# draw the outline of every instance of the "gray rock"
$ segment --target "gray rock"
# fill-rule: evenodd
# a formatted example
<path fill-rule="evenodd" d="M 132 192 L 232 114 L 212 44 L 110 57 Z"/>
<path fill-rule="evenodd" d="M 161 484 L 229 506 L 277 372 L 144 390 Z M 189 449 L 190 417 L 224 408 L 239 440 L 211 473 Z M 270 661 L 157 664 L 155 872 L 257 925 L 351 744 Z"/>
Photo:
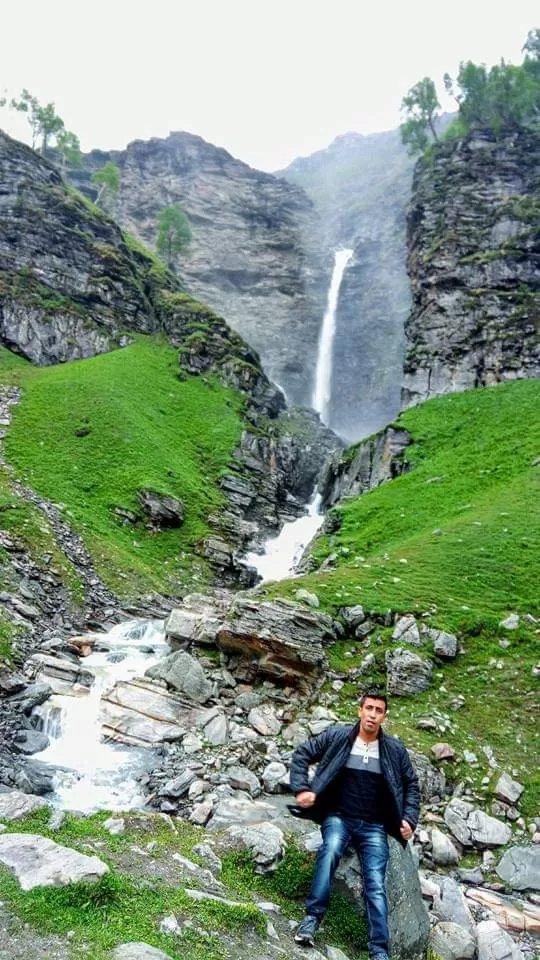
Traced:
<path fill-rule="evenodd" d="M 423 801 L 428 802 L 436 798 L 441 798 L 445 795 L 446 781 L 444 772 L 433 765 L 425 755 L 413 750 L 408 750 L 409 754 L 419 781 L 421 796 Z"/>
<path fill-rule="evenodd" d="M 519 624 L 519 615 L 515 614 L 511 614 L 505 619 L 499 623 L 499 626 L 505 629 L 510 630 L 514 630 L 518 628 Z"/>
<path fill-rule="evenodd" d="M 387 684 L 389 694 L 397 696 L 409 696 L 427 689 L 431 685 L 432 665 L 430 661 L 424 660 L 417 655 L 408 650 L 398 648 L 394 650 L 388 650 L 385 656 L 387 671 Z"/>
<path fill-rule="evenodd" d="M 49 742 L 49 738 L 42 732 L 32 729 L 25 729 L 18 732 L 14 739 L 14 746 L 17 751 L 24 754 L 29 755 L 40 752 L 48 746 Z"/>
<path fill-rule="evenodd" d="M 211 820 L 208 826 L 209 831 L 224 828 L 234 824 L 245 825 L 261 823 L 276 817 L 278 813 L 271 804 L 260 800 L 245 800 L 230 797 L 217 803 Z"/>
<path fill-rule="evenodd" d="M 498 780 L 493 792 L 497 798 L 512 805 L 516 804 L 520 797 L 524 789 L 523 785 L 512 779 L 508 774 L 503 773 Z"/>
<path fill-rule="evenodd" d="M 467 825 L 471 832 L 472 840 L 474 845 L 480 848 L 489 848 L 506 845 L 512 837 L 512 831 L 510 826 L 486 814 L 482 810 L 475 809 L 469 816 L 467 820 Z"/>
<path fill-rule="evenodd" d="M 112 952 L 111 956 L 112 960 L 172 960 L 171 956 L 154 947 L 142 942 L 132 942 L 118 945 Z"/>
<path fill-rule="evenodd" d="M 434 654 L 442 659 L 446 659 L 450 660 L 455 658 L 457 654 L 458 644 L 456 636 L 437 629 L 428 629 L 426 633 L 428 637 L 433 644 L 433 650 Z"/>
<path fill-rule="evenodd" d="M 366 616 L 362 605 L 358 604 L 358 605 L 340 608 L 339 615 L 345 624 L 353 631 L 366 619 Z"/>
<path fill-rule="evenodd" d="M 194 846 L 192 852 L 197 856 L 204 860 L 213 874 L 218 876 L 222 871 L 222 861 L 209 844 L 202 842 Z"/>
<path fill-rule="evenodd" d="M 392 634 L 392 640 L 397 641 L 401 640 L 403 642 L 418 646 L 421 645 L 420 633 L 414 616 L 408 615 L 399 618 Z"/>
<path fill-rule="evenodd" d="M 330 946 L 326 946 L 326 952 L 327 960 L 349 960 L 346 954 L 338 948 Z"/>
<path fill-rule="evenodd" d="M 512 889 L 521 891 L 526 890 L 540 891 L 540 845 L 536 844 L 530 847 L 512 847 L 505 852 L 496 868 L 496 872 L 502 880 L 509 884 Z"/>
<path fill-rule="evenodd" d="M 217 746 L 226 743 L 228 739 L 229 730 L 229 726 L 227 718 L 224 714 L 220 713 L 210 719 L 208 723 L 204 727 L 204 735 L 210 744 Z"/>
<path fill-rule="evenodd" d="M 159 791 L 159 796 L 169 796 L 179 798 L 185 795 L 188 791 L 191 784 L 196 779 L 196 773 L 189 768 L 187 768 L 174 778 L 167 781 Z"/>
<path fill-rule="evenodd" d="M 261 786 L 258 777 L 250 770 L 246 767 L 241 765 L 233 765 L 227 768 L 226 773 L 227 780 L 233 788 L 249 792 L 253 798 L 261 793 Z"/>
<path fill-rule="evenodd" d="M 28 794 L 15 790 L 9 792 L 0 794 L 0 820 L 11 822 L 23 818 L 37 810 L 48 805 L 41 797 Z"/>
<path fill-rule="evenodd" d="M 8 702 L 25 714 L 30 714 L 33 708 L 45 702 L 51 695 L 53 691 L 49 683 L 44 683 L 36 682 L 28 685 L 22 690 L 9 697 Z"/>
<path fill-rule="evenodd" d="M 262 822 L 255 824 L 249 825 L 232 824 L 226 831 L 228 837 L 245 849 L 249 850 L 256 865 L 256 873 L 267 873 L 275 870 L 284 853 L 285 843 L 283 832 L 277 825 L 267 822 Z"/>
<path fill-rule="evenodd" d="M 184 521 L 184 507 L 182 501 L 174 497 L 146 489 L 141 489 L 137 494 L 139 502 L 143 509 L 150 519 L 152 525 L 158 528 L 177 527 L 181 525 Z"/>
<path fill-rule="evenodd" d="M 459 855 L 458 851 L 450 839 L 443 833 L 434 826 L 431 831 L 432 855 L 434 864 L 440 866 L 452 866 L 457 864 L 459 860 Z"/>
<path fill-rule="evenodd" d="M 438 891 L 433 898 L 432 911 L 439 920 L 452 922 L 457 924 L 473 935 L 475 927 L 472 915 L 466 900 L 458 884 L 449 876 L 439 874 L 427 873 L 428 879 L 434 883 Z"/>
<path fill-rule="evenodd" d="M 316 594 L 312 593 L 302 588 L 295 591 L 295 596 L 297 600 L 307 603 L 310 607 L 317 608 L 319 607 L 319 599 Z"/>
<path fill-rule="evenodd" d="M 479 922 L 476 929 L 477 945 L 477 954 L 478 960 L 523 960 L 523 955 L 521 951 L 508 934 L 499 925 L 495 920 L 486 920 Z"/>
<path fill-rule="evenodd" d="M 481 885 L 484 880 L 484 876 L 480 867 L 473 868 L 458 868 L 457 875 L 460 881 L 467 884 L 477 886 Z"/>
<path fill-rule="evenodd" d="M 409 844 L 405 850 L 393 838 L 389 838 L 389 846 L 390 856 L 387 871 L 387 893 L 390 906 L 389 921 L 390 955 L 411 960 L 420 960 L 425 956 L 429 927 L 428 915 L 422 897 L 417 868 Z"/>
<path fill-rule="evenodd" d="M 452 799 L 444 811 L 444 820 L 457 840 L 464 846 L 472 846 L 472 840 L 471 831 L 467 823 L 469 815 L 474 809 L 473 805 L 459 799 Z"/>
<path fill-rule="evenodd" d="M 262 736 L 274 736 L 280 733 L 282 725 L 281 721 L 277 717 L 274 708 L 268 704 L 264 704 L 259 707 L 253 708 L 248 715 L 248 721 L 255 730 Z"/>
<path fill-rule="evenodd" d="M 178 866 L 182 880 L 184 881 L 188 880 L 199 884 L 206 889 L 223 889 L 223 885 L 216 879 L 210 869 L 204 868 L 178 853 L 172 853 L 172 859 Z"/>
<path fill-rule="evenodd" d="M 111 817 L 103 822 L 103 828 L 107 830 L 111 835 L 122 835 L 125 831 L 125 820 L 122 818 L 115 818 Z"/>
<path fill-rule="evenodd" d="M 213 686 L 211 681 L 207 678 L 199 661 L 186 652 L 176 651 L 146 670 L 144 675 L 154 679 L 164 680 L 167 685 L 198 703 L 206 703 L 212 694 Z"/>
<path fill-rule="evenodd" d="M 63 886 L 73 883 L 82 882 L 93 883 L 109 871 L 108 866 L 96 856 L 87 856 L 39 835 L 29 834 L 5 834 L 0 837 L 0 862 L 12 869 L 20 883 L 22 889 L 26 891 L 41 886 Z"/>
<path fill-rule="evenodd" d="M 288 771 L 286 765 L 278 761 L 271 761 L 264 769 L 262 775 L 263 784 L 265 792 L 270 793 L 278 793 L 282 789 L 287 789 L 288 785 Z"/>
<path fill-rule="evenodd" d="M 432 956 L 438 957 L 442 960 L 473 960 L 476 949 L 475 937 L 467 930 L 455 923 L 447 921 L 441 921 L 431 929 L 429 939 L 429 947 Z"/>

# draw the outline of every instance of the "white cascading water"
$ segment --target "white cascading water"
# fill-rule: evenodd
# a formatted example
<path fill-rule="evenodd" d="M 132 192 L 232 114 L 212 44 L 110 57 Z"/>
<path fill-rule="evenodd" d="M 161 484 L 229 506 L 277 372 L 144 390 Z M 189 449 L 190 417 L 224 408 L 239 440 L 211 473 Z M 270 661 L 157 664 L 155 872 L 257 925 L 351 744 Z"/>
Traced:
<path fill-rule="evenodd" d="M 34 711 L 40 718 L 41 729 L 50 739 L 48 748 L 33 757 L 59 768 L 54 776 L 55 792 L 51 800 L 58 806 L 87 813 L 101 809 L 126 810 L 140 807 L 145 802 L 136 778 L 146 769 L 151 758 L 148 750 L 102 741 L 99 714 L 101 694 L 117 681 L 142 676 L 147 669 L 171 651 L 166 642 L 162 622 L 133 620 L 115 626 L 108 633 L 98 636 L 103 651 L 94 652 L 83 661 L 84 667 L 94 673 L 95 681 L 88 691 L 79 688 L 78 695 L 54 695 Z"/>
<path fill-rule="evenodd" d="M 331 397 L 332 377 L 333 345 L 336 327 L 336 317 L 340 287 L 346 267 L 353 253 L 352 249 L 343 249 L 335 252 L 334 266 L 328 296 L 326 311 L 323 318 L 318 345 L 318 355 L 314 388 L 311 405 L 315 411 L 319 413 L 322 421 L 327 424 Z"/>
<path fill-rule="evenodd" d="M 321 496 L 315 491 L 305 515 L 284 525 L 278 537 L 265 542 L 263 554 L 251 552 L 245 556 L 244 563 L 256 568 L 263 582 L 282 579 L 293 574 L 306 547 L 313 538 L 323 523 L 324 517 L 320 512 Z M 336 325 L 336 314 L 341 282 L 348 262 L 354 250 L 344 249 L 335 252 L 335 261 L 328 296 L 327 307 L 323 319 L 319 339 L 318 354 L 312 406 L 320 415 L 322 421 L 326 423 L 331 396 L 332 374 L 332 351 Z"/>

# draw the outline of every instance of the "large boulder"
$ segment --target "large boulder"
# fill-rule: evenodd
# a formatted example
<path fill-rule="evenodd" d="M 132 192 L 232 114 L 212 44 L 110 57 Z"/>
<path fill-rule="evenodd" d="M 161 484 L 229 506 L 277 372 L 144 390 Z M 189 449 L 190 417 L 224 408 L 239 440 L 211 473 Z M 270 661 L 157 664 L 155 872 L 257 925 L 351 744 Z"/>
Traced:
<path fill-rule="evenodd" d="M 235 600 L 231 607 L 227 618 L 218 630 L 216 639 L 219 647 L 226 652 L 242 656 L 249 667 L 249 672 L 293 681 L 322 675 L 328 663 L 322 645 L 337 639 L 332 618 L 327 615 L 287 600 L 256 602 L 250 598 L 242 597 Z"/>
<path fill-rule="evenodd" d="M 540 845 L 535 845 L 530 847 L 511 847 L 504 854 L 496 868 L 497 875 L 514 890 L 540 890 Z"/>
<path fill-rule="evenodd" d="M 199 662 L 187 652 L 177 650 L 146 670 L 144 674 L 152 679 L 163 680 L 168 686 L 199 703 L 204 703 L 211 697 L 213 690 L 213 684 L 205 675 L 203 668 Z"/>
<path fill-rule="evenodd" d="M 433 666 L 431 661 L 425 660 L 408 650 L 399 647 L 394 650 L 388 650 L 386 654 L 387 682 L 388 692 L 395 696 L 409 696 L 428 689 L 430 685 Z"/>
<path fill-rule="evenodd" d="M 15 874 L 23 890 L 27 891 L 36 887 L 47 886 L 62 886 L 79 882 L 94 883 L 110 870 L 107 865 L 96 856 L 87 856 L 39 835 L 29 834 L 9 834 L 0 835 L 0 862 L 12 870 Z"/>
<path fill-rule="evenodd" d="M 523 960 L 523 956 L 520 949 L 508 934 L 499 925 L 495 920 L 486 920 L 479 923 L 476 928 L 478 960 Z"/>
<path fill-rule="evenodd" d="M 104 735 L 120 742 L 136 746 L 146 746 L 180 739 L 188 732 L 205 720 L 208 711 L 154 683 L 138 679 L 116 681 L 113 687 L 102 695 L 99 716 Z"/>
<path fill-rule="evenodd" d="M 464 846 L 474 846 L 482 849 L 506 845 L 512 837 L 512 831 L 510 826 L 494 817 L 489 816 L 483 811 L 474 807 L 469 803 L 456 798 L 449 803 L 444 812 L 444 820 L 457 840 Z"/>
<path fill-rule="evenodd" d="M 441 921 L 431 929 L 429 940 L 430 955 L 445 960 L 473 960 L 476 949 L 475 937 L 458 924 L 448 921 Z"/>
<path fill-rule="evenodd" d="M 172 496 L 163 494 L 147 489 L 141 489 L 137 495 L 142 508 L 147 515 L 152 526 L 159 529 L 163 528 L 180 526 L 184 520 L 184 508 L 182 502 L 178 499 Z"/>
<path fill-rule="evenodd" d="M 91 670 L 81 667 L 78 663 L 71 660 L 40 653 L 36 653 L 29 658 L 25 666 L 25 673 L 33 680 L 47 683 L 54 694 L 75 695 L 80 694 L 85 695 L 94 682 L 95 676 Z"/>
<path fill-rule="evenodd" d="M 15 790 L 5 793 L 0 794 L 0 821 L 12 821 L 21 819 L 41 808 L 47 806 L 46 801 L 40 797 Z"/>

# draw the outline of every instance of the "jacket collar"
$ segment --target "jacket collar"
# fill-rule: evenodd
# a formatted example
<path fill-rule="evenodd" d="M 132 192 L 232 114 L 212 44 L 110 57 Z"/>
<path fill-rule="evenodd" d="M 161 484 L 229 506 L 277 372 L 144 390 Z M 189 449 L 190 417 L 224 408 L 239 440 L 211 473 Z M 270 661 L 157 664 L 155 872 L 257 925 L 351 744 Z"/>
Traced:
<path fill-rule="evenodd" d="M 359 719 L 353 727 L 352 727 L 349 735 L 349 739 L 352 745 L 354 741 L 358 735 L 360 730 L 360 721 Z M 382 726 L 381 726 L 378 733 L 378 740 L 382 743 L 384 739 L 385 735 Z"/>

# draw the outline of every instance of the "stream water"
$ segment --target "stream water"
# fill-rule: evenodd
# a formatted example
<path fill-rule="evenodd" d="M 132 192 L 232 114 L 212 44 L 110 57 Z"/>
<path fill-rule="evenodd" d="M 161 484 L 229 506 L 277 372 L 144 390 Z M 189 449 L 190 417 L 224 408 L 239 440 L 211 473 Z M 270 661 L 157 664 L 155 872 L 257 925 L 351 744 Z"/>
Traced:
<path fill-rule="evenodd" d="M 75 687 L 70 695 L 56 694 L 33 712 L 39 717 L 39 725 L 49 738 L 49 746 L 34 758 L 55 767 L 55 792 L 51 799 L 56 806 L 88 813 L 99 809 L 126 810 L 142 806 L 145 802 L 137 779 L 153 761 L 153 750 L 128 746 L 102 739 L 100 709 L 101 695 L 118 681 L 142 676 L 147 669 L 171 651 L 165 640 L 163 622 L 134 620 L 114 626 L 107 634 L 100 635 L 96 650 L 84 659 L 84 667 L 94 674 L 92 687 Z M 244 561 L 257 569 L 263 581 L 278 580 L 293 574 L 306 547 L 321 526 L 324 518 L 320 512 L 321 496 L 315 491 L 304 515 L 284 525 L 279 535 L 266 542 L 263 554 L 249 553 Z M 336 250 L 327 306 L 321 325 L 313 400 L 313 406 L 323 421 L 327 420 L 331 392 L 332 354 L 340 285 L 353 250 Z"/>
<path fill-rule="evenodd" d="M 99 636 L 99 649 L 83 660 L 84 668 L 91 670 L 95 677 L 92 687 L 74 689 L 74 695 L 55 694 L 33 712 L 40 717 L 40 727 L 49 737 L 49 746 L 33 758 L 55 766 L 55 792 L 51 799 L 58 806 L 83 812 L 90 812 L 104 808 L 112 810 L 133 809 L 142 805 L 144 801 L 137 779 L 151 763 L 151 751 L 101 740 L 100 696 L 117 681 L 143 675 L 146 669 L 171 651 L 166 643 L 162 621 L 133 620 L 114 626 L 108 633 Z"/>

